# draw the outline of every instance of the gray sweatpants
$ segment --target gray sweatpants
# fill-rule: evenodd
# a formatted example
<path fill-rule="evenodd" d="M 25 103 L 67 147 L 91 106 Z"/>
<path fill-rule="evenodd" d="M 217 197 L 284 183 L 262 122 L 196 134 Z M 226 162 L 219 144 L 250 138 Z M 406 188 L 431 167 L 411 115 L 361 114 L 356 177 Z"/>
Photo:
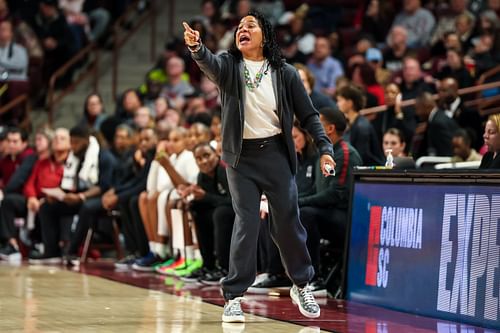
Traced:
<path fill-rule="evenodd" d="M 222 288 L 225 300 L 229 300 L 243 295 L 255 280 L 256 270 L 258 236 L 260 225 L 259 211 L 261 194 L 264 193 L 268 199 L 271 217 L 270 222 L 270 232 L 273 240 L 279 248 L 281 259 L 287 274 L 294 284 L 302 286 L 308 283 L 314 276 L 314 270 L 311 264 L 311 259 L 306 246 L 307 234 L 299 219 L 297 199 L 297 189 L 294 176 L 291 171 L 285 146 L 280 135 L 266 139 L 244 140 L 241 156 L 236 168 L 228 167 L 227 172 L 229 187 L 231 193 L 233 206 L 236 215 L 232 234 L 228 276 L 222 282 Z"/>

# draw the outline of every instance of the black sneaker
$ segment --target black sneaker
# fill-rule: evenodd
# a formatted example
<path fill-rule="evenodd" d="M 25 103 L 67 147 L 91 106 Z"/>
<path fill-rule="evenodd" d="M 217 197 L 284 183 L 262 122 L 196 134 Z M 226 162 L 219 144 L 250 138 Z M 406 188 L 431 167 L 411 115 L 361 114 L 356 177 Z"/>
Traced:
<path fill-rule="evenodd" d="M 203 276 L 209 272 L 205 267 L 201 267 L 203 268 L 197 270 L 190 274 L 189 275 L 180 277 L 181 280 L 185 282 L 189 282 L 191 283 L 200 281 Z"/>
<path fill-rule="evenodd" d="M 309 285 L 311 292 L 315 297 L 327 297 L 327 290 L 325 282 L 321 279 L 317 279 L 317 280 L 312 281 Z"/>
<path fill-rule="evenodd" d="M 137 256 L 133 255 L 127 255 L 127 256 L 114 263 L 115 268 L 122 270 L 125 270 L 130 268 L 134 263 L 137 259 Z"/>
<path fill-rule="evenodd" d="M 273 274 L 269 274 L 267 278 L 255 284 L 248 288 L 248 292 L 258 294 L 265 294 L 269 293 L 273 289 L 284 289 L 287 293 L 292 284 L 288 277 L 281 275 Z"/>
<path fill-rule="evenodd" d="M 62 260 L 61 256 L 60 255 L 50 254 L 44 254 L 37 252 L 34 251 L 30 253 L 28 262 L 31 264 L 38 265 L 46 265 L 61 264 Z"/>
<path fill-rule="evenodd" d="M 227 271 L 221 268 L 217 268 L 207 273 L 202 277 L 200 278 L 200 282 L 207 285 L 220 285 L 222 279 L 227 275 Z"/>
<path fill-rule="evenodd" d="M 20 261 L 22 260 L 22 256 L 18 248 L 14 247 L 13 245 L 9 243 L 1 249 L 0 250 L 0 258 L 7 261 Z"/>

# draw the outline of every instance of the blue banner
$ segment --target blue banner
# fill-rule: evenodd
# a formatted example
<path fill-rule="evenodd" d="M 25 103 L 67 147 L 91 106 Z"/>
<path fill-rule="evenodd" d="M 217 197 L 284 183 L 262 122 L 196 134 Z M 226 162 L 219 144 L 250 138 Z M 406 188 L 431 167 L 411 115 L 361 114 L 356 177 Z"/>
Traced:
<path fill-rule="evenodd" d="M 500 191 L 498 187 L 490 186 L 366 183 L 357 182 L 354 186 L 347 277 L 346 299 L 387 307 L 392 309 L 487 327 L 500 329 Z"/>

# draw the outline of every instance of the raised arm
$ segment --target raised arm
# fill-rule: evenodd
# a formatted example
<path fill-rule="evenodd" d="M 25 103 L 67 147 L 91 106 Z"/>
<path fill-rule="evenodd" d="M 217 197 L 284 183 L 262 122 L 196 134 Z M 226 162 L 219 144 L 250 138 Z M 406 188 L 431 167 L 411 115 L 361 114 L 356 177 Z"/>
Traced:
<path fill-rule="evenodd" d="M 191 52 L 192 57 L 206 76 L 220 87 L 222 87 L 224 82 L 228 67 L 227 62 L 227 57 L 217 56 L 204 46 L 200 38 L 200 33 L 192 28 L 185 22 L 183 22 L 184 30 L 184 39 L 186 45 Z"/>

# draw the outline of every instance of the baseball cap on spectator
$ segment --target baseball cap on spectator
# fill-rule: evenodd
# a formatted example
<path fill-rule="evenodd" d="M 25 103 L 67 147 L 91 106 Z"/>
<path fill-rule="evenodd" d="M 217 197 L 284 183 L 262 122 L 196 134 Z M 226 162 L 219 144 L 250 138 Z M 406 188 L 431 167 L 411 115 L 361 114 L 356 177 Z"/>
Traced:
<path fill-rule="evenodd" d="M 366 51 L 365 56 L 366 60 L 370 62 L 372 61 L 376 61 L 380 62 L 384 59 L 380 50 L 376 48 L 370 48 Z"/>

